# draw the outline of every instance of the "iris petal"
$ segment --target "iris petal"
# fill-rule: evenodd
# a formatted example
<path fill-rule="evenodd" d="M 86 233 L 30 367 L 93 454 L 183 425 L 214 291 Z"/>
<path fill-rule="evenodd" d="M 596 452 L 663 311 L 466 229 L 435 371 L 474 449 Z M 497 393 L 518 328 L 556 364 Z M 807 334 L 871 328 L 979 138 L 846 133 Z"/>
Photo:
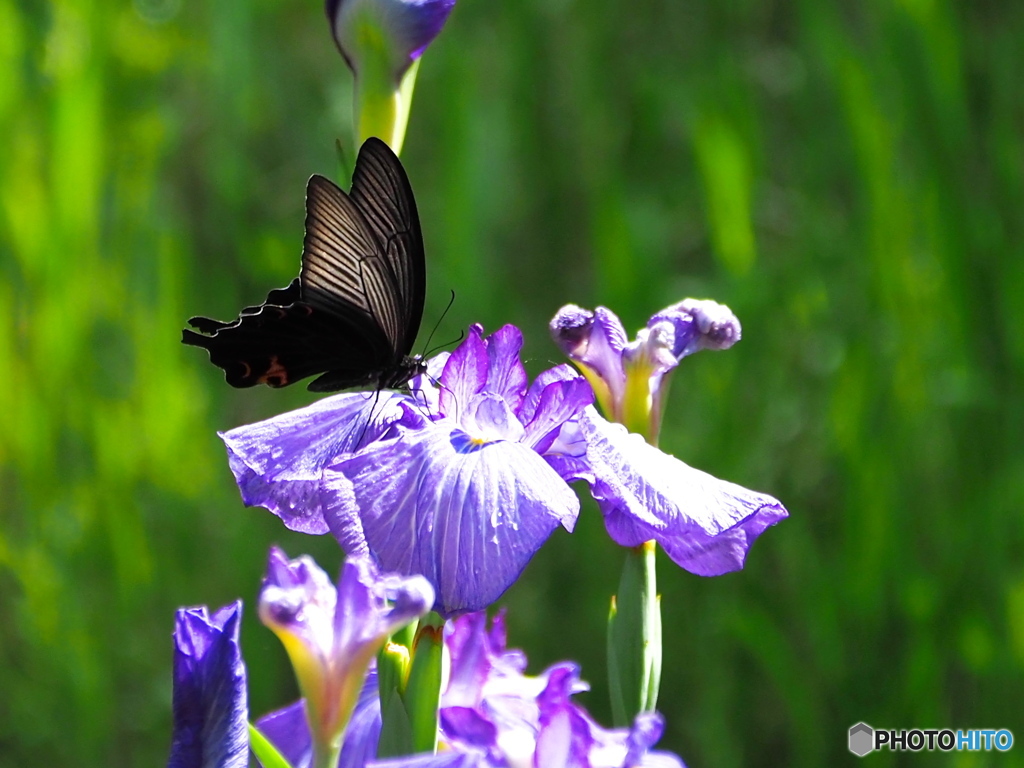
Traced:
<path fill-rule="evenodd" d="M 376 756 L 381 726 L 381 717 L 378 690 L 378 679 L 375 671 L 369 671 L 345 731 L 344 741 L 338 768 L 362 768 Z M 300 699 L 292 704 L 268 714 L 258 720 L 256 726 L 293 768 L 311 768 L 313 761 L 312 738 L 307 719 L 304 700 Z"/>
<path fill-rule="evenodd" d="M 592 492 L 604 512 L 609 533 L 616 542 L 624 546 L 633 546 L 654 538 L 678 565 L 698 575 L 712 576 L 740 569 L 753 542 L 765 529 L 789 515 L 777 499 L 719 479 L 693 468 L 649 445 L 638 435 L 627 433 L 624 427 L 606 421 L 590 408 L 580 423 L 588 445 L 587 456 Z"/>
<path fill-rule="evenodd" d="M 406 578 L 379 574 L 369 557 L 349 557 L 343 565 L 337 586 L 333 585 L 322 570 L 308 556 L 288 561 L 283 552 L 274 547 L 271 552 L 260 598 L 260 617 L 280 638 L 290 658 L 305 700 L 313 742 L 321 748 L 334 742 L 346 726 L 359 698 L 369 665 L 388 635 L 429 610 L 435 596 L 429 584 L 420 575 Z"/>
<path fill-rule="evenodd" d="M 386 40 L 396 80 L 400 77 L 412 62 L 421 56 L 424 50 L 440 32 L 455 4 L 455 0 L 326 0 L 325 9 L 337 45 L 351 68 L 358 72 L 359 41 L 360 26 L 369 20 Z"/>
<path fill-rule="evenodd" d="M 227 447 L 229 462 L 247 506 L 263 506 L 279 517 L 289 529 L 311 534 L 327 534 L 328 528 L 323 515 L 320 479 L 324 465 L 340 454 L 350 452 L 380 436 L 388 426 L 406 413 L 399 405 L 403 396 L 388 392 L 375 393 L 347 393 L 326 398 L 307 407 L 219 434 Z"/>
<path fill-rule="evenodd" d="M 300 699 L 292 704 L 263 716 L 256 723 L 257 729 L 272 743 L 275 748 L 288 762 L 292 768 L 311 768 L 313 759 L 312 739 L 307 720 L 304 700 Z"/>
<path fill-rule="evenodd" d="M 443 752 L 436 755 L 424 754 L 373 762 L 366 768 L 505 768 L 488 760 L 485 755 L 475 752 Z"/>
<path fill-rule="evenodd" d="M 367 542 L 384 570 L 425 575 L 438 592 L 435 609 L 447 617 L 483 608 L 495 601 L 513 583 L 539 547 L 559 524 L 571 530 L 579 510 L 578 500 L 566 484 L 537 453 L 520 443 L 501 441 L 488 444 L 475 451 L 459 453 L 454 444 L 451 424 L 445 420 L 416 430 L 402 430 L 399 439 L 378 442 L 340 460 L 324 476 L 328 490 L 337 482 L 350 482 L 360 503 L 358 513 Z M 340 526 L 350 522 L 355 512 L 337 515 Z"/>
<path fill-rule="evenodd" d="M 674 342 L 672 353 L 679 359 L 702 349 L 725 350 L 741 339 L 741 327 L 739 321 L 734 314 L 727 306 L 711 300 L 686 299 L 660 311 L 650 318 L 647 328 L 652 328 L 660 322 L 670 322 L 674 329 Z"/>
<path fill-rule="evenodd" d="M 518 411 L 523 401 L 528 385 L 528 376 L 520 360 L 519 354 L 523 344 L 522 332 L 513 325 L 504 325 L 486 339 L 488 358 L 488 368 L 486 390 L 502 398 L 512 411 Z"/>
<path fill-rule="evenodd" d="M 482 612 L 458 617 L 447 626 L 446 643 L 451 659 L 451 674 L 440 712 L 445 747 L 449 754 L 473 755 L 480 767 L 530 766 L 543 768 L 683 768 L 676 755 L 649 751 L 662 732 L 662 718 L 656 712 L 639 716 L 631 729 L 603 729 L 571 697 L 590 688 L 580 679 L 578 666 L 571 662 L 556 663 L 536 677 L 522 674 L 527 662 L 521 652 L 506 650 L 503 623 L 499 614 L 488 633 L 486 614 Z M 428 762 L 402 759 L 387 763 L 390 768 L 434 765 Z"/>
<path fill-rule="evenodd" d="M 540 453 L 544 452 L 553 444 L 564 424 L 594 401 L 593 390 L 584 378 L 577 378 L 570 380 L 553 382 L 544 388 L 530 419 L 526 426 L 525 443 Z"/>
<path fill-rule="evenodd" d="M 483 331 L 481 325 L 473 324 L 469 329 L 467 337 L 448 358 L 442 374 L 442 386 L 439 398 L 441 412 L 450 417 L 458 420 L 462 411 L 476 394 L 482 391 L 487 383 L 488 365 L 488 355 L 486 346 L 482 336 Z"/>
<path fill-rule="evenodd" d="M 618 317 L 605 307 L 598 307 L 592 312 L 573 305 L 565 305 L 555 316 L 549 324 L 549 329 L 554 340 L 577 365 L 591 384 L 597 398 L 605 412 L 620 418 L 626 385 L 626 378 L 622 357 L 628 341 L 624 327 Z"/>
<path fill-rule="evenodd" d="M 217 611 L 211 618 L 205 607 L 181 609 L 176 614 L 173 694 L 174 728 L 168 768 L 245 768 L 248 763 L 246 672 L 240 653 L 239 640 L 241 601 Z"/>

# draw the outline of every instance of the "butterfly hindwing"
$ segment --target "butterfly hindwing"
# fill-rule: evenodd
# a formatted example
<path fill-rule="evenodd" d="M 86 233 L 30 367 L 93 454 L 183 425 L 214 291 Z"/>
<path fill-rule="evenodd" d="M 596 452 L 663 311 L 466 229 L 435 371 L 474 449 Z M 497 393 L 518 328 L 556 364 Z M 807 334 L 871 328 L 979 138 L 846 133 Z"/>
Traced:
<path fill-rule="evenodd" d="M 374 352 L 365 339 L 374 331 L 364 316 L 353 316 L 349 322 L 349 332 L 339 336 L 339 319 L 301 302 L 288 302 L 287 289 L 271 292 L 265 304 L 244 309 L 236 322 L 226 323 L 201 317 L 191 318 L 189 323 L 202 333 L 186 330 L 182 333 L 184 343 L 205 347 L 209 351 L 211 362 L 224 369 L 228 383 L 236 387 L 250 387 L 261 383 L 273 387 L 282 387 L 314 374 L 332 369 L 336 381 L 346 387 L 373 383 L 364 370 L 350 367 L 352 361 L 364 360 Z"/>
<path fill-rule="evenodd" d="M 359 153 L 350 195 L 322 176 L 312 176 L 307 186 L 305 238 L 300 276 L 287 288 L 271 291 L 263 305 L 244 308 L 236 320 L 227 323 L 197 316 L 188 322 L 201 333 L 184 330 L 183 342 L 208 349 L 212 362 L 225 370 L 228 383 L 239 388 L 264 383 L 279 388 L 316 373 L 323 374 L 308 386 L 312 391 L 329 391 L 356 386 L 394 386 L 407 380 L 418 366 L 407 358 L 419 327 L 425 292 L 425 269 L 422 242 L 412 191 L 400 162 L 383 142 L 369 138 Z"/>

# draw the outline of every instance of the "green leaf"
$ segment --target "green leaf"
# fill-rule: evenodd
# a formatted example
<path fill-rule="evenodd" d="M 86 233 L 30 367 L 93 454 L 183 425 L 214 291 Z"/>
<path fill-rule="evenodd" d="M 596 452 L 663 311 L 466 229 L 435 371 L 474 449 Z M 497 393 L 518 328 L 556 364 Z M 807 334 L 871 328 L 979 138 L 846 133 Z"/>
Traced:
<path fill-rule="evenodd" d="M 410 719 L 401 696 L 389 695 L 386 701 L 382 698 L 381 713 L 383 722 L 377 750 L 377 758 L 397 757 L 414 753 L 413 731 Z"/>
<path fill-rule="evenodd" d="M 260 762 L 264 768 L 292 768 L 290 763 L 284 758 L 264 735 L 250 722 L 248 726 L 249 731 L 250 749 Z"/>

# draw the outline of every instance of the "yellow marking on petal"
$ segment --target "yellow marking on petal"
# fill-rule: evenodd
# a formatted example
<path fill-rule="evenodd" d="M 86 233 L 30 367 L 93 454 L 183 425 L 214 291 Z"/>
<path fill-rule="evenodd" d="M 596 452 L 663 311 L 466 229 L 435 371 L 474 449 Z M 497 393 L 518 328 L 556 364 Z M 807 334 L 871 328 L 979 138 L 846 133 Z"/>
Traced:
<path fill-rule="evenodd" d="M 315 729 L 319 722 L 319 715 L 327 707 L 326 694 L 327 671 L 324 667 L 324 661 L 297 635 L 289 631 L 282 625 L 271 622 L 264 619 L 264 623 L 271 629 L 281 642 L 291 662 L 296 680 L 309 708 L 314 715 L 309 722 Z"/>
<path fill-rule="evenodd" d="M 627 366 L 625 391 L 623 407 L 622 421 L 630 431 L 644 435 L 648 442 L 651 442 L 651 426 L 650 422 L 653 403 L 650 390 L 650 381 L 653 374 L 653 366 L 641 364 Z"/>
<path fill-rule="evenodd" d="M 592 369 L 579 361 L 573 360 L 574 365 L 578 368 L 590 384 L 600 407 L 606 418 L 613 421 L 618 421 L 621 417 L 620 409 L 614 401 L 610 389 L 604 379 Z"/>

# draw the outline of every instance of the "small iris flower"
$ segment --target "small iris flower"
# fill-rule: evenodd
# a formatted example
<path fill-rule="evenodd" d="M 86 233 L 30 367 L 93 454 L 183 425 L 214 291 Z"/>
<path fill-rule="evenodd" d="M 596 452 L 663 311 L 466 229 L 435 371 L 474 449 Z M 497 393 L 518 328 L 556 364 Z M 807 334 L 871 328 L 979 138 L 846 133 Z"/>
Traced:
<path fill-rule="evenodd" d="M 739 322 L 728 308 L 711 301 L 686 300 L 656 313 L 631 343 L 620 321 L 611 311 L 599 306 L 593 313 L 571 304 L 561 309 L 549 325 L 555 341 L 577 365 L 592 386 L 605 413 L 634 430 L 606 420 L 590 407 L 576 421 L 578 443 L 586 446 L 586 457 L 558 457 L 559 469 L 564 477 L 586 480 L 604 515 L 606 527 L 613 539 L 622 546 L 633 547 L 654 539 L 678 565 L 698 575 L 713 576 L 740 569 L 754 540 L 767 528 L 789 515 L 776 499 L 719 479 L 689 466 L 644 440 L 658 434 L 668 376 L 681 358 L 701 349 L 726 349 L 741 337 Z M 574 375 L 563 368 L 562 375 Z"/>
<path fill-rule="evenodd" d="M 335 42 L 355 76 L 355 109 L 358 146 L 369 136 L 376 136 L 388 143 L 397 154 L 401 151 L 420 56 L 442 29 L 456 0 L 326 0 L 325 9 Z"/>
<path fill-rule="evenodd" d="M 205 607 L 180 609 L 177 613 L 174 634 L 174 685 L 173 696 L 174 728 L 169 768 L 203 768 L 210 765 L 219 768 L 245 768 L 248 764 L 248 749 L 246 675 L 239 648 L 240 601 L 209 615 Z"/>
<path fill-rule="evenodd" d="M 304 698 L 314 755 L 336 754 L 341 747 L 343 734 L 358 700 L 372 659 L 390 634 L 426 613 L 434 601 L 433 588 L 421 577 L 380 576 L 369 557 L 351 557 L 344 563 L 336 589 L 322 570 L 308 556 L 289 561 L 278 548 L 271 550 L 259 602 L 260 619 L 279 637 L 288 653 Z"/>
<path fill-rule="evenodd" d="M 483 612 L 462 616 L 450 623 L 446 642 L 451 658 L 450 681 L 442 698 L 440 714 L 441 734 L 439 754 L 413 756 L 374 763 L 375 768 L 440 768 L 450 766 L 473 766 L 477 768 L 506 768 L 510 766 L 577 766 L 581 768 L 683 768 L 679 758 L 668 753 L 649 752 L 664 730 L 661 716 L 653 712 L 639 716 L 631 729 L 604 730 L 570 697 L 589 688 L 579 677 L 577 665 L 567 662 L 554 665 L 535 678 L 522 674 L 527 662 L 522 652 L 506 650 L 504 626 L 500 615 L 488 632 Z"/>
<path fill-rule="evenodd" d="M 566 305 L 551 319 L 550 328 L 553 338 L 567 356 L 574 361 L 592 386 L 603 411 L 611 420 L 624 424 L 632 431 L 643 434 L 656 444 L 668 382 L 666 378 L 682 358 L 702 349 L 725 350 L 741 338 L 741 328 L 738 320 L 728 307 L 709 300 L 686 299 L 655 314 L 631 343 L 619 318 L 604 306 L 592 312 L 573 305 Z"/>

